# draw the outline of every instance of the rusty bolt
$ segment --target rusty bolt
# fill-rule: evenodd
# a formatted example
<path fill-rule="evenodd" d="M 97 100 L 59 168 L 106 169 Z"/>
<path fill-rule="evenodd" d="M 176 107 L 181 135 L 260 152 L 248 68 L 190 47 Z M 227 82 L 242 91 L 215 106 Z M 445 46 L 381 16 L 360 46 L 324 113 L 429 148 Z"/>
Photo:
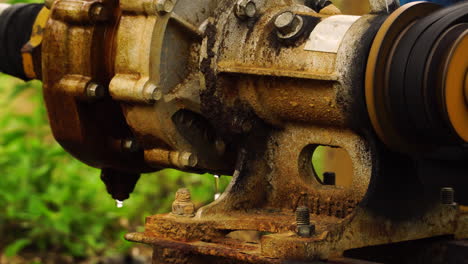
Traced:
<path fill-rule="evenodd" d="M 174 8 L 175 4 L 175 0 L 157 0 L 156 7 L 157 11 L 161 14 L 166 14 L 172 12 Z"/>
<path fill-rule="evenodd" d="M 315 232 L 315 225 L 311 224 L 310 221 L 310 212 L 308 207 L 304 206 L 298 206 L 296 210 L 296 214 L 297 234 L 302 237 L 311 237 Z"/>
<path fill-rule="evenodd" d="M 156 85 L 152 91 L 151 96 L 152 100 L 157 101 L 161 100 L 163 95 L 162 90 L 158 87 Z"/>
<path fill-rule="evenodd" d="M 87 85 L 86 90 L 86 94 L 89 98 L 98 99 L 105 97 L 107 93 L 106 88 L 103 86 L 94 82 L 91 82 Z"/>
<path fill-rule="evenodd" d="M 447 205 L 455 205 L 455 192 L 453 188 L 449 187 L 444 187 L 446 188 L 442 188 L 441 191 L 440 196 L 441 194 L 441 200 L 442 204 Z"/>
<path fill-rule="evenodd" d="M 176 193 L 174 202 L 172 204 L 172 214 L 177 216 L 192 217 L 194 216 L 195 210 L 194 204 L 192 203 L 191 199 L 191 195 L 190 191 L 186 188 L 180 188 Z"/>
<path fill-rule="evenodd" d="M 150 83 L 146 84 L 146 85 L 144 89 L 144 99 L 148 101 L 148 102 L 152 102 L 161 100 L 163 96 L 163 92 L 162 92 L 161 88 L 154 84 Z"/>
<path fill-rule="evenodd" d="M 198 163 L 198 158 L 195 154 L 187 152 L 181 152 L 179 156 L 179 162 L 182 167 L 195 167 Z"/>
<path fill-rule="evenodd" d="M 236 5 L 235 8 L 235 13 L 238 18 L 243 20 L 255 17 L 255 16 L 257 12 L 257 8 L 255 2 L 251 0 L 239 0 Z"/>
<path fill-rule="evenodd" d="M 277 33 L 278 37 L 282 39 L 288 39 L 297 36 L 297 35 L 301 30 L 303 26 L 303 19 L 299 16 L 290 11 L 286 11 L 278 15 L 274 22 L 274 24 L 278 32 Z"/>

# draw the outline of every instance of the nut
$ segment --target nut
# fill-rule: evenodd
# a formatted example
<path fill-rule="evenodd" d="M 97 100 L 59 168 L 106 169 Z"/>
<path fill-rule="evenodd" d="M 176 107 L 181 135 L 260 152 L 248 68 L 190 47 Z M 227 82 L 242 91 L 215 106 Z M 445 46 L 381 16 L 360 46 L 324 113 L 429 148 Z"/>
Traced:
<path fill-rule="evenodd" d="M 445 205 L 456 205 L 455 200 L 455 192 L 453 188 L 449 187 L 446 187 L 441 189 L 441 203 Z"/>
<path fill-rule="evenodd" d="M 257 12 L 257 8 L 255 2 L 251 0 L 239 0 L 236 5 L 235 8 L 235 13 L 238 18 L 243 20 L 255 17 L 255 16 Z"/>
<path fill-rule="evenodd" d="M 186 188 L 181 188 L 176 192 L 175 199 L 172 205 L 172 214 L 178 216 L 189 217 L 193 217 L 195 212 L 195 208 L 193 203 L 191 201 L 191 195 L 190 191 Z"/>
<path fill-rule="evenodd" d="M 304 237 L 311 237 L 315 232 L 315 225 L 311 224 L 310 221 L 310 211 L 308 207 L 304 206 L 298 206 L 296 210 L 296 222 L 297 226 L 296 231 L 299 236 Z"/>
<path fill-rule="evenodd" d="M 162 14 L 166 14 L 172 12 L 174 8 L 175 4 L 175 0 L 157 0 L 156 7 L 157 11 Z"/>
<path fill-rule="evenodd" d="M 87 85 L 86 90 L 86 94 L 89 98 L 98 99 L 105 97 L 107 93 L 106 88 L 103 86 L 94 82 L 91 82 Z"/>
<path fill-rule="evenodd" d="M 302 17 L 299 16 L 290 11 L 286 11 L 278 15 L 274 22 L 274 24 L 278 32 L 277 33 L 278 37 L 282 39 L 289 39 L 294 37 L 298 35 L 298 34 L 301 30 L 304 24 Z"/>
<path fill-rule="evenodd" d="M 154 87 L 153 92 L 152 90 L 151 96 L 152 100 L 157 101 L 161 100 L 163 95 L 162 90 L 158 87 Z"/>
<path fill-rule="evenodd" d="M 311 237 L 315 232 L 315 225 L 300 225 L 298 226 L 297 227 L 297 234 L 301 237 Z"/>

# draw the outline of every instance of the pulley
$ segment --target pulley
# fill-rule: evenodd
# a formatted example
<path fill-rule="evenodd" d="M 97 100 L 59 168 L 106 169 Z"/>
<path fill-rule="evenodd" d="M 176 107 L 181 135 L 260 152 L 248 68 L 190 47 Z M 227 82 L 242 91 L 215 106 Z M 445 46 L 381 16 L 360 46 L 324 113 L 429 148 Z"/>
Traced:
<path fill-rule="evenodd" d="M 466 85 L 467 61 L 463 54 L 467 52 L 468 32 L 468 2 L 463 2 L 444 9 L 434 3 L 418 2 L 405 5 L 390 15 L 379 31 L 374 41 L 369 58 L 366 75 L 366 100 L 369 113 L 374 129 L 385 144 L 395 151 L 416 154 L 431 152 L 444 148 L 456 148 L 468 141 L 468 106 L 465 95 Z"/>

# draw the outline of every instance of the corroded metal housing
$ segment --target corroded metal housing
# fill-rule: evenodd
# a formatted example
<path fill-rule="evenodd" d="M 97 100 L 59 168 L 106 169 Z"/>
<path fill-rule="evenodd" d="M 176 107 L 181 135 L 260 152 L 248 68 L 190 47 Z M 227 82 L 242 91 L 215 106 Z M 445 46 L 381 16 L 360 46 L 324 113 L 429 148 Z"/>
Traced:
<path fill-rule="evenodd" d="M 217 263 L 283 263 L 285 259 L 305 260 L 330 258 L 354 248 L 447 235 L 463 238 L 468 236 L 468 211 L 465 206 L 444 205 L 438 200 L 443 181 L 423 181 L 434 178 L 437 171 L 453 168 L 449 173 L 457 176 L 466 171 L 462 160 L 453 161 L 424 159 L 390 150 L 377 135 L 370 119 L 364 89 L 368 59 L 374 39 L 390 12 L 398 6 L 394 1 L 370 1 L 372 14 L 357 16 L 342 15 L 337 8 L 329 7 L 318 13 L 299 0 L 256 0 L 248 1 L 214 0 L 56 0 L 50 6 L 51 15 L 44 32 L 42 47 L 42 76 L 45 98 L 54 135 L 66 150 L 82 161 L 98 168 L 115 170 L 121 177 L 168 168 L 234 175 L 227 190 L 214 202 L 198 209 L 194 217 L 179 217 L 185 214 L 192 216 L 193 205 L 186 200 L 174 204 L 174 214 L 148 216 L 145 233 L 127 234 L 126 239 L 154 245 L 154 263 L 196 263 L 203 257 Z M 319 145 L 339 148 L 348 154 L 352 165 L 346 173 L 346 186 L 323 184 L 310 162 L 312 154 Z M 309 208 L 315 232 L 309 237 L 298 236 L 294 212 L 299 205 Z M 231 239 L 233 231 L 254 231 L 258 236 L 254 244 Z M 293 14 L 291 22 L 284 27 L 274 21 L 285 12 Z"/>

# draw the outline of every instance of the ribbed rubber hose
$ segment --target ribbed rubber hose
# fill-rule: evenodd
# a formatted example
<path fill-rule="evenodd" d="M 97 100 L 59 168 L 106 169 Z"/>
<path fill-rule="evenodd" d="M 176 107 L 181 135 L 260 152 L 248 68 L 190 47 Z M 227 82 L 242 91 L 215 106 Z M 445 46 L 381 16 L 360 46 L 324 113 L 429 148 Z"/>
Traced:
<path fill-rule="evenodd" d="M 31 35 L 32 28 L 36 18 L 43 6 L 43 4 L 17 4 L 9 7 L 0 13 L 0 72 L 2 72 L 19 78 L 27 81 L 28 79 L 24 72 L 21 51 L 22 47 L 28 42 Z"/>

